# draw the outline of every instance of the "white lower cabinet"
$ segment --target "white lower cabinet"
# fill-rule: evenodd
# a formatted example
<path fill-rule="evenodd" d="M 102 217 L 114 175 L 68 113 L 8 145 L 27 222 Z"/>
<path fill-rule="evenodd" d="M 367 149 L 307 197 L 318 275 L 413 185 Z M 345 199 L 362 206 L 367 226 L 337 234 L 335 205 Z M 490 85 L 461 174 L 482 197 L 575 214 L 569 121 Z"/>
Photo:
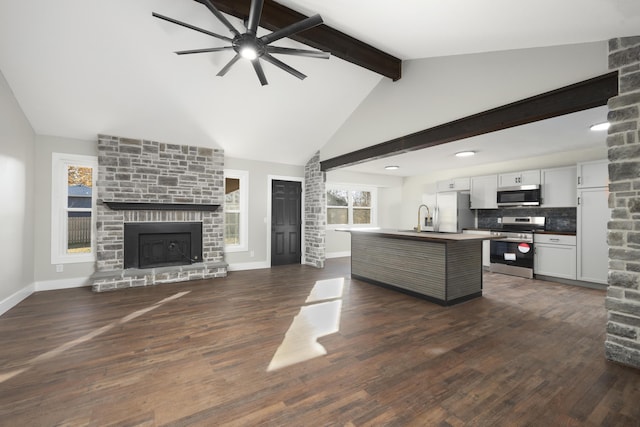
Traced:
<path fill-rule="evenodd" d="M 576 264 L 577 251 L 576 246 L 576 237 L 572 236 L 548 234 L 536 234 L 534 237 L 534 248 L 535 252 L 534 267 L 534 274 L 567 279 L 576 280 L 577 275 Z"/>

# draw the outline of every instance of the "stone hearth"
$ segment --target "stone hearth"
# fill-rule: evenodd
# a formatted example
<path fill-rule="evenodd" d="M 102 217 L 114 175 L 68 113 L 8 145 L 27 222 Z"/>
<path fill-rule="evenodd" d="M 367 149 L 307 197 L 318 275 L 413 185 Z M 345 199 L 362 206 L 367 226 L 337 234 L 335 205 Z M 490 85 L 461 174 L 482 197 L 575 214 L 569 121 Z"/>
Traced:
<path fill-rule="evenodd" d="M 227 265 L 224 261 L 224 219 L 222 209 L 215 209 L 215 205 L 223 206 L 224 198 L 224 154 L 222 150 L 100 135 L 98 141 L 99 154 L 97 224 L 97 268 L 91 279 L 93 290 L 97 292 L 132 287 L 227 276 Z M 136 268 L 124 268 L 124 224 L 137 223 L 157 223 L 202 222 L 202 260 L 184 265 L 140 269 Z"/>

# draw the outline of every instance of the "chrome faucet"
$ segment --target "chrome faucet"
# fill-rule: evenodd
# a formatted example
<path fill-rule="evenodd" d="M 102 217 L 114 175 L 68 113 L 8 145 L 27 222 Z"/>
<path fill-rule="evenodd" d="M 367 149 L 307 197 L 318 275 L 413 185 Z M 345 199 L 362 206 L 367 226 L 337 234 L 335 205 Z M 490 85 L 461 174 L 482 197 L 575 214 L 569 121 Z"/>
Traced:
<path fill-rule="evenodd" d="M 428 206 L 424 204 L 421 204 L 418 209 L 418 222 L 417 227 L 414 228 L 415 231 L 420 232 L 421 232 L 421 219 L 420 214 L 422 207 L 425 207 L 427 210 L 427 222 L 430 215 L 430 211 Z"/>

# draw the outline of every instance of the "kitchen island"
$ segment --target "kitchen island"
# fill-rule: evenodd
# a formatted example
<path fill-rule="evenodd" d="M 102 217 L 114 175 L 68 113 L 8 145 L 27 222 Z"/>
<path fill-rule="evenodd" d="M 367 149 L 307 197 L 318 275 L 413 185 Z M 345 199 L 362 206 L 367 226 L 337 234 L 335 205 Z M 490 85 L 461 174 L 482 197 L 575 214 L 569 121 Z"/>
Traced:
<path fill-rule="evenodd" d="M 453 305 L 482 295 L 482 242 L 487 236 L 468 234 L 402 231 L 378 229 L 372 230 L 363 230 L 351 229 L 351 277 L 423 298 L 441 305 Z"/>

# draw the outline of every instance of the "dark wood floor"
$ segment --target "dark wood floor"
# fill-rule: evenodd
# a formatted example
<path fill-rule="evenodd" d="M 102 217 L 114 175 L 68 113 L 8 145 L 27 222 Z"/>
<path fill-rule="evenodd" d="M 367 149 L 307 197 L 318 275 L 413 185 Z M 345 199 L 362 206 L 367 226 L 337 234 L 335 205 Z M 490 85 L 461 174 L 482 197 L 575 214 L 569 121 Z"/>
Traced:
<path fill-rule="evenodd" d="M 606 362 L 603 349 L 605 325 L 604 291 L 486 273 L 484 297 L 452 307 L 444 307 L 349 278 L 349 259 L 329 260 L 324 270 L 303 266 L 281 266 L 272 269 L 230 273 L 229 278 L 95 294 L 86 288 L 35 293 L 0 318 L 0 426 L 74 426 L 233 425 L 314 426 L 318 425 L 563 426 L 640 425 L 640 371 Z M 345 276 L 339 332 L 319 339 L 328 354 L 268 373 L 267 366 L 317 280 Z"/>

